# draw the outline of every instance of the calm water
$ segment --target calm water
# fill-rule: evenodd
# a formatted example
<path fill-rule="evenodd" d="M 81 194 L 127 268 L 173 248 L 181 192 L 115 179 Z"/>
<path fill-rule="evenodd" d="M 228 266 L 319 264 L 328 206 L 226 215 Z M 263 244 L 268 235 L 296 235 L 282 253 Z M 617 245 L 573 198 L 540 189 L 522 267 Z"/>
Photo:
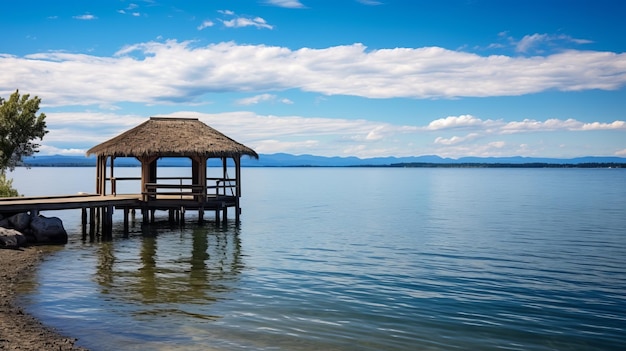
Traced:
<path fill-rule="evenodd" d="M 196 226 L 190 217 L 184 229 L 164 223 L 143 229 L 138 218 L 129 238 L 122 238 L 119 227 L 112 242 L 81 242 L 78 211 L 49 213 L 62 217 L 71 237 L 69 245 L 54 248 L 33 281 L 23 286 L 25 307 L 44 322 L 79 339 L 79 344 L 95 350 L 544 350 L 626 350 L 626 170 L 607 169 L 412 169 L 244 168 L 243 173 L 242 224 Z M 94 168 L 35 168 L 13 172 L 14 184 L 24 194 L 71 193 L 94 190 Z M 116 169 L 117 176 L 138 174 L 139 169 Z M 181 169 L 164 169 L 162 173 L 185 175 Z"/>

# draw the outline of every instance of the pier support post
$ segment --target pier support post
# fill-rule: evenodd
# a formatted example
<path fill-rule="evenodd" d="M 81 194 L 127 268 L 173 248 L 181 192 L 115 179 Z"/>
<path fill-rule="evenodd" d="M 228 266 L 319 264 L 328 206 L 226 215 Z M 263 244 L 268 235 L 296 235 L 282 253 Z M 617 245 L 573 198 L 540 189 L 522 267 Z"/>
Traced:
<path fill-rule="evenodd" d="M 96 218 L 96 210 L 94 207 L 90 207 L 89 210 L 90 221 L 89 226 L 89 231 L 90 241 L 94 242 L 95 238 Z"/>
<path fill-rule="evenodd" d="M 235 223 L 238 225 L 240 222 L 240 218 L 241 210 L 239 202 L 239 197 L 236 197 L 235 200 Z"/>
<path fill-rule="evenodd" d="M 204 221 L 204 208 L 199 208 L 198 211 L 198 221 L 201 225 Z"/>
<path fill-rule="evenodd" d="M 128 207 L 124 207 L 124 212 L 123 217 L 124 215 L 124 237 L 128 237 L 129 231 L 129 212 L 130 212 Z"/>
<path fill-rule="evenodd" d="M 82 240 L 86 240 L 87 232 L 87 219 L 88 221 L 87 214 L 87 210 L 84 206 L 81 211 L 81 218 L 82 236 Z"/>

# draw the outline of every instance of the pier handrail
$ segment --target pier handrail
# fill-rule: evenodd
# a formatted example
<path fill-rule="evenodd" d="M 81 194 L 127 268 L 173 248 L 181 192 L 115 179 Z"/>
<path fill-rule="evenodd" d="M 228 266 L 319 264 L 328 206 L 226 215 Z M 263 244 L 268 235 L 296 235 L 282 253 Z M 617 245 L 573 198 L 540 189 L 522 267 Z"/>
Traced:
<path fill-rule="evenodd" d="M 193 184 L 173 184 L 151 183 L 146 183 L 145 188 L 142 194 L 144 201 L 148 201 L 150 199 L 155 199 L 159 195 L 179 196 L 179 198 L 190 197 L 199 201 L 204 201 L 206 198 L 203 185 Z"/>
<path fill-rule="evenodd" d="M 236 192 L 236 179 L 232 178 L 228 178 L 206 177 L 207 184 L 212 183 L 216 185 L 207 185 L 205 190 L 201 184 L 191 184 L 193 177 L 157 177 L 157 182 L 146 183 L 142 193 L 144 200 L 150 198 L 154 199 L 156 195 L 170 195 L 180 196 L 181 200 L 185 196 L 192 196 L 200 201 L 208 197 L 227 196 L 234 196 Z M 117 183 L 120 181 L 141 181 L 141 177 L 108 177 L 107 179 L 111 184 L 111 194 L 117 195 Z M 174 182 L 162 183 L 161 181 L 178 181 Z"/>

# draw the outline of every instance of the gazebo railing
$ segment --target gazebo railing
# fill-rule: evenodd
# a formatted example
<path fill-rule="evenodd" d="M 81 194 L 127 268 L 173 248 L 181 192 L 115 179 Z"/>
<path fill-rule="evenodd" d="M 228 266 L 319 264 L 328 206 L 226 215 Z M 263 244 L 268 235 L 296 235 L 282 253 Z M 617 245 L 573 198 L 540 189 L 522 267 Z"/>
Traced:
<path fill-rule="evenodd" d="M 235 196 L 236 192 L 236 179 L 230 178 L 207 178 L 207 183 L 206 190 L 203 185 L 191 183 L 192 177 L 158 177 L 156 183 L 146 183 L 144 189 L 142 189 L 142 198 L 146 201 L 150 199 L 156 199 L 158 195 L 169 196 L 175 196 L 181 199 L 191 198 L 204 202 L 207 198 L 223 196 Z M 118 182 L 135 181 L 141 181 L 141 177 L 112 177 L 107 179 L 111 184 L 111 193 L 117 195 Z M 212 183 L 216 185 L 208 185 Z"/>

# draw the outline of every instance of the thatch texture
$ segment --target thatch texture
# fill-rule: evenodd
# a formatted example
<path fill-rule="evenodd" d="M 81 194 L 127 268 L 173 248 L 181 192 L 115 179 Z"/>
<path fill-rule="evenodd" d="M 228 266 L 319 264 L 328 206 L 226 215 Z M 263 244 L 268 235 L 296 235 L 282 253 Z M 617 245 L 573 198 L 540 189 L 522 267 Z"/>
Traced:
<path fill-rule="evenodd" d="M 184 118 L 171 118 L 151 117 L 148 121 L 88 150 L 87 155 L 122 157 L 139 157 L 148 156 L 171 157 L 181 157 L 202 156 L 208 158 L 237 157 L 244 155 L 258 158 L 258 154 L 254 150 L 239 143 L 196 119 Z"/>

